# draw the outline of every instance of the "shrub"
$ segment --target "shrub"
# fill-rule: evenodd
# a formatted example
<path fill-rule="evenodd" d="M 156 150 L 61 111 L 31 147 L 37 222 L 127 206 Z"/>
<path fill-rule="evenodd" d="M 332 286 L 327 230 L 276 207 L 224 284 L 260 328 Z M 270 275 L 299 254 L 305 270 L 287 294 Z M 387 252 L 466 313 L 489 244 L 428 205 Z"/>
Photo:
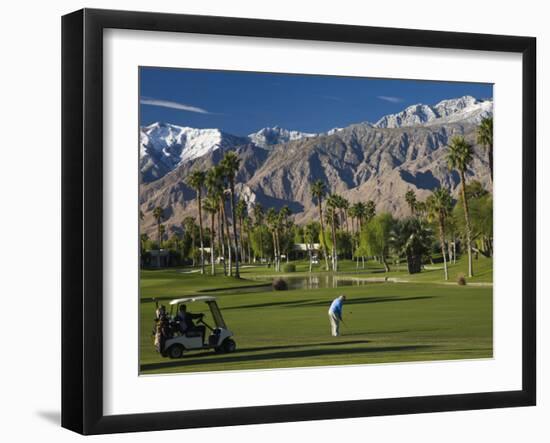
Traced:
<path fill-rule="evenodd" d="M 289 273 L 297 272 L 296 271 L 296 265 L 292 263 L 288 263 L 283 266 L 283 271 Z"/>
<path fill-rule="evenodd" d="M 464 275 L 465 274 L 459 274 L 458 278 L 457 279 L 457 284 L 461 286 L 467 285 L 466 284 L 466 279 Z"/>
<path fill-rule="evenodd" d="M 286 290 L 288 289 L 288 285 L 286 281 L 280 278 L 273 280 L 272 286 L 274 290 L 279 291 Z"/>

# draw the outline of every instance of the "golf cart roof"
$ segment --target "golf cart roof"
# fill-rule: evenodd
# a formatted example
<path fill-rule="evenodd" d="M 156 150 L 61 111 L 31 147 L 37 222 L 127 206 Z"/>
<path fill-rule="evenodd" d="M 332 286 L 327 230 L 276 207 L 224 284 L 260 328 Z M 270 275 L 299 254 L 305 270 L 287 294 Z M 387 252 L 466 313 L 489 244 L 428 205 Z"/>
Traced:
<path fill-rule="evenodd" d="M 173 305 L 184 303 L 197 302 L 202 302 L 215 301 L 217 297 L 211 296 L 198 296 L 194 297 L 190 297 L 175 299 L 173 300 L 168 304 Z"/>

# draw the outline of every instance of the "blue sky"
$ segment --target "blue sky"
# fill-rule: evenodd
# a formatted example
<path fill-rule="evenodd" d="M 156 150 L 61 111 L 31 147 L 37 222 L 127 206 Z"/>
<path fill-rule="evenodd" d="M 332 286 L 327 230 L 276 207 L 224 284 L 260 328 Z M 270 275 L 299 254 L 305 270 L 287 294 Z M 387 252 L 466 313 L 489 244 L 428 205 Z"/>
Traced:
<path fill-rule="evenodd" d="M 276 126 L 308 132 L 323 132 L 335 127 L 343 127 L 353 123 L 365 121 L 375 122 L 383 115 L 398 112 L 410 105 L 417 103 L 434 104 L 441 100 L 467 95 L 483 98 L 492 98 L 492 84 L 379 79 L 348 77 L 215 71 L 141 67 L 140 72 L 140 125 L 147 125 L 157 121 L 199 128 L 218 128 L 236 135 L 245 135 L 267 126 Z"/>

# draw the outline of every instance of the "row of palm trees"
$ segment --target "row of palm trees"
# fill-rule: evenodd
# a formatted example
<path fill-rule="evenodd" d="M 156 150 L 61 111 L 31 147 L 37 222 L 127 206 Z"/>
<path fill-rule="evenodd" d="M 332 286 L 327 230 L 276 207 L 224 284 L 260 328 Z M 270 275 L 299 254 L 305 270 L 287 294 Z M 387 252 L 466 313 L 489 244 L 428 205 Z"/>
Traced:
<path fill-rule="evenodd" d="M 466 178 L 466 173 L 473 160 L 473 146 L 467 142 L 463 136 L 457 136 L 452 138 L 447 156 L 448 169 L 457 171 L 460 177 L 460 196 L 464 212 L 465 232 L 463 233 L 466 241 L 466 249 L 468 257 L 468 277 L 474 276 L 472 253 L 472 234 L 469 204 L 466 192 L 467 183 Z M 405 199 L 410 208 L 413 215 L 418 216 L 426 215 L 438 224 L 441 249 L 444 265 L 444 272 L 445 280 L 448 280 L 448 270 L 445 244 L 446 234 L 446 225 L 452 211 L 453 201 L 448 189 L 439 187 L 425 202 L 418 202 L 413 190 L 408 190 L 405 195 Z M 491 183 L 493 179 L 493 117 L 482 120 L 477 130 L 477 142 L 485 147 L 487 152 Z"/>
<path fill-rule="evenodd" d="M 453 200 L 448 189 L 439 186 L 425 202 L 417 200 L 414 191 L 409 189 L 405 195 L 405 200 L 411 209 L 412 216 L 426 219 L 436 224 L 438 228 L 441 251 L 444 265 L 444 278 L 448 281 L 448 273 L 446 243 L 446 227 L 453 208 Z M 474 277 L 472 251 L 472 233 L 468 198 L 466 194 L 466 173 L 473 160 L 473 146 L 467 142 L 463 136 L 457 136 L 452 138 L 448 147 L 447 162 L 449 170 L 454 170 L 458 172 L 460 179 L 460 195 L 464 212 L 466 249 L 468 257 L 468 277 Z M 353 216 L 359 215 L 358 220 L 370 220 L 375 214 L 374 203 L 370 201 L 366 204 L 358 203 L 350 207 L 348 201 L 336 194 L 331 194 L 327 197 L 325 210 L 331 226 L 331 267 L 334 272 L 338 269 L 338 259 L 336 239 L 336 211 L 344 211 L 346 228 L 349 232 L 347 223 L 348 211 Z M 477 142 L 485 147 L 488 157 L 491 182 L 493 178 L 493 121 L 492 117 L 483 120 L 477 129 Z M 323 212 L 323 200 L 327 195 L 327 188 L 323 180 L 317 180 L 311 186 L 311 195 L 317 202 L 319 218 L 321 225 L 321 239 L 322 247 L 326 249 L 326 242 Z M 329 269 L 328 254 L 324 252 L 326 268 Z M 358 232 L 362 231 L 361 224 Z"/>
<path fill-rule="evenodd" d="M 326 196 L 325 214 L 326 218 L 330 225 L 331 233 L 331 251 L 330 256 L 331 260 L 331 264 L 330 268 L 334 271 L 338 270 L 337 235 L 337 228 L 345 227 L 345 231 L 349 234 L 356 234 L 362 230 L 363 223 L 370 220 L 375 214 L 375 203 L 371 200 L 365 202 L 358 202 L 351 205 L 349 201 L 340 195 L 335 193 L 328 194 L 328 186 L 321 180 L 319 179 L 311 184 L 311 196 L 317 204 L 320 224 L 320 233 L 321 247 L 324 251 L 324 256 L 326 269 L 329 269 L 327 239 L 325 232 L 325 219 L 323 216 L 323 200 Z M 350 232 L 349 218 L 351 218 L 352 228 Z M 354 242 L 355 248 L 357 247 L 356 242 Z"/>
<path fill-rule="evenodd" d="M 253 255 L 265 256 L 262 250 L 264 244 L 263 233 L 266 225 L 271 235 L 274 266 L 276 270 L 280 270 L 282 253 L 281 246 L 281 235 L 287 234 L 291 226 L 289 207 L 284 207 L 278 212 L 272 207 L 265 212 L 261 205 L 255 205 L 252 209 L 253 221 L 248 212 L 248 206 L 243 199 L 236 200 L 235 182 L 240 160 L 235 152 L 227 152 L 219 164 L 206 171 L 196 170 L 191 173 L 186 182 L 196 191 L 198 205 L 200 256 L 200 272 L 205 273 L 203 210 L 210 217 L 210 252 L 211 274 L 216 275 L 215 247 L 217 242 L 223 260 L 224 274 L 240 278 L 240 262 L 246 255 L 250 263 L 252 256 L 253 229 L 259 234 L 258 250 Z M 352 235 L 354 254 L 359 261 L 360 252 L 360 234 L 365 226 L 376 214 L 374 201 L 351 203 L 337 193 L 330 193 L 325 182 L 317 180 L 310 184 L 311 196 L 317 206 L 319 222 L 319 238 L 325 262 L 325 269 L 338 270 L 338 230 Z M 418 201 L 412 189 L 407 191 L 405 198 L 413 217 L 425 219 L 435 223 L 438 227 L 444 266 L 445 279 L 448 279 L 447 256 L 445 249 L 446 229 L 453 205 L 452 197 L 446 188 L 437 188 L 426 201 Z M 464 212 L 464 235 L 468 257 L 468 275 L 473 277 L 472 244 L 469 204 L 466 192 L 466 173 L 473 159 L 473 148 L 461 135 L 452 139 L 448 147 L 447 163 L 450 170 L 456 170 L 460 177 L 460 194 Z M 486 148 L 492 177 L 493 142 L 492 137 L 492 117 L 482 121 L 478 128 L 477 141 Z M 159 246 L 165 229 L 161 222 L 163 210 L 159 206 L 152 211 L 157 224 Z M 304 231 L 311 243 L 315 243 L 311 226 Z M 330 229 L 330 237 L 327 236 L 326 223 Z M 226 206 L 229 198 L 229 216 Z"/>
<path fill-rule="evenodd" d="M 240 164 L 240 160 L 235 152 L 227 152 L 219 164 L 206 171 L 198 170 L 192 171 L 187 180 L 187 184 L 195 190 L 197 196 L 199 227 L 200 259 L 200 273 L 205 275 L 205 257 L 203 215 L 203 209 L 210 217 L 210 247 L 212 275 L 216 274 L 214 250 L 215 242 L 214 233 L 218 232 L 218 239 L 224 258 L 227 247 L 228 262 L 223 261 L 225 275 L 233 275 L 232 258 L 235 254 L 234 276 L 240 278 L 239 259 L 239 253 L 236 221 L 235 186 L 235 179 Z M 163 208 L 157 206 L 152 212 L 157 224 L 158 244 L 160 249 L 165 228 L 161 223 L 163 216 Z M 232 226 L 232 235 L 230 235 L 228 217 L 226 211 L 226 202 L 229 196 L 230 216 L 233 221 Z M 191 229 L 185 221 L 181 223 L 185 229 Z M 216 232 L 215 226 L 217 221 L 218 228 Z"/>

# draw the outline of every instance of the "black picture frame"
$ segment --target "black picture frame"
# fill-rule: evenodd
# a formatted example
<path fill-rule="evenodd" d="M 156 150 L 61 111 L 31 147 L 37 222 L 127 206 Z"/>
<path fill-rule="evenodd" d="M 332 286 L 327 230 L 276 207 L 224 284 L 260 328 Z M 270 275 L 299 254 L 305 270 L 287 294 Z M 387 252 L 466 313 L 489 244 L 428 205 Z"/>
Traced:
<path fill-rule="evenodd" d="M 62 20 L 62 426 L 82 434 L 93 434 L 313 420 L 536 405 L 536 38 L 402 29 L 172 14 L 84 9 L 64 16 Z M 106 416 L 103 412 L 102 276 L 103 134 L 103 31 L 108 28 L 307 40 L 507 52 L 521 54 L 523 67 L 522 170 L 523 195 L 522 330 L 522 389 L 516 391 L 492 392 L 300 404 L 275 405 Z"/>

